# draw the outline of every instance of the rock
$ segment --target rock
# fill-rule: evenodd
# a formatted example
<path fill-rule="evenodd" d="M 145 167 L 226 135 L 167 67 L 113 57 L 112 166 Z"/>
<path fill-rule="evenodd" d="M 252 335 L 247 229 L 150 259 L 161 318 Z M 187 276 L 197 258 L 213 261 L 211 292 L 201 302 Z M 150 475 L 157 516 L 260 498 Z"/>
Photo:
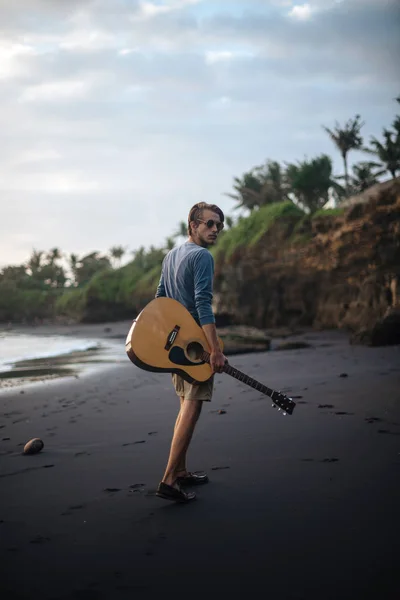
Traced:
<path fill-rule="evenodd" d="M 370 346 L 378 346 L 395 345 L 400 344 L 400 308 L 389 308 L 386 312 L 383 318 L 377 321 L 372 328 L 363 328 L 359 331 L 354 333 L 351 337 L 350 342 L 353 344 L 362 344 Z"/>
<path fill-rule="evenodd" d="M 23 454 L 34 454 L 38 453 L 43 449 L 44 445 L 43 441 L 39 438 L 33 438 L 25 444 L 23 452 Z"/>
<path fill-rule="evenodd" d="M 297 341 L 291 341 L 293 342 L 287 341 L 289 342 L 283 342 L 276 347 L 275 350 L 287 350 L 300 349 L 313 347 L 311 345 L 305 342 Z"/>

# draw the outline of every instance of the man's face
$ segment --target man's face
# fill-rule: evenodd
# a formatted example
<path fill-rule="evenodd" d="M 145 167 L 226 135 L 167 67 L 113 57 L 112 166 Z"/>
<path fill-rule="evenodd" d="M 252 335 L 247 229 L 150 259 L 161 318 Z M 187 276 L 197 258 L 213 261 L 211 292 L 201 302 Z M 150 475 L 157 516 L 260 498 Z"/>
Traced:
<path fill-rule="evenodd" d="M 193 222 L 192 229 L 192 237 L 196 243 L 204 247 L 206 247 L 214 245 L 218 236 L 220 224 L 221 223 L 220 216 L 216 213 L 208 209 L 204 210 L 200 218 L 197 222 Z"/>

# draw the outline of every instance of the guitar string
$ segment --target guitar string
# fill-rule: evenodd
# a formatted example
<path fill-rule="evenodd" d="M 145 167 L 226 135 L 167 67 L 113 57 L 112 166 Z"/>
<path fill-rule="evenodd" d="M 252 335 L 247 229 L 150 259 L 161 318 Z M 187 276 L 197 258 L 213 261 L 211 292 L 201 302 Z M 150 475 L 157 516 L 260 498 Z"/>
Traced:
<path fill-rule="evenodd" d="M 293 400 L 292 400 L 281 393 L 274 390 L 270 388 L 248 376 L 234 367 L 230 365 L 226 365 L 224 369 L 227 373 L 250 385 L 250 386 L 263 393 L 265 393 L 274 401 L 274 395 L 279 395 L 281 402 L 285 401 L 289 403 L 289 405 L 293 404 Z M 207 362 L 209 362 L 210 356 L 209 352 L 203 351 L 201 358 Z"/>

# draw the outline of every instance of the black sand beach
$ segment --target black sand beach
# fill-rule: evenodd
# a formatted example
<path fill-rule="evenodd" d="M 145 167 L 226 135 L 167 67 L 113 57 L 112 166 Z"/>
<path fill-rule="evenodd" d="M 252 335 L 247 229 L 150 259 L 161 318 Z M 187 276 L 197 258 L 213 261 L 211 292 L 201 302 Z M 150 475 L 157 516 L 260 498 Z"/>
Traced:
<path fill-rule="evenodd" d="M 400 347 L 370 348 L 349 345 L 346 335 L 335 333 L 313 333 L 306 337 L 312 348 L 232 356 L 230 363 L 269 386 L 287 392 L 297 403 L 293 416 L 285 416 L 271 408 L 271 400 L 227 375 L 217 376 L 214 401 L 205 405 L 191 448 L 189 469 L 208 471 L 211 483 L 197 489 L 198 499 L 189 505 L 176 505 L 157 498 L 154 493 L 164 469 L 178 406 L 168 375 L 143 372 L 129 363 L 103 367 L 90 376 L 70 377 L 2 391 L 0 395 L 0 542 L 2 571 L 0 587 L 4 600 L 30 599 L 89 600 L 177 597 L 243 598 L 253 595 L 276 600 L 399 599 L 400 413 Z M 40 455 L 22 456 L 23 445 L 33 437 L 41 437 L 45 445 Z"/>

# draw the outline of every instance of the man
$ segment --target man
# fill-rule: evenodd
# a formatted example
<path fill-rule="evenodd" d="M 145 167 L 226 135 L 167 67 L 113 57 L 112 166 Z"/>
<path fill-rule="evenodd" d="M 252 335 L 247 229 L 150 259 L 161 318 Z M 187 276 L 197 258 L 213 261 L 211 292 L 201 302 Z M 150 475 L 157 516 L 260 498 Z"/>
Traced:
<path fill-rule="evenodd" d="M 186 457 L 190 442 L 204 401 L 211 401 L 213 389 L 214 372 L 222 372 L 226 359 L 219 346 L 214 317 L 212 310 L 214 261 L 208 248 L 215 243 L 224 223 L 224 215 L 221 209 L 215 205 L 202 202 L 193 206 L 188 215 L 188 240 L 180 246 L 172 249 L 164 259 L 156 297 L 164 296 L 175 299 L 186 307 L 203 330 L 210 348 L 210 363 L 213 375 L 210 380 L 199 385 L 190 384 L 174 373 L 172 377 L 175 390 L 180 399 L 180 407 L 171 444 L 169 459 L 164 475 L 156 493 L 159 497 L 178 502 L 188 502 L 196 498 L 196 493 L 183 490 L 186 485 L 195 485 L 209 482 L 206 474 L 189 473 L 186 466 Z"/>

